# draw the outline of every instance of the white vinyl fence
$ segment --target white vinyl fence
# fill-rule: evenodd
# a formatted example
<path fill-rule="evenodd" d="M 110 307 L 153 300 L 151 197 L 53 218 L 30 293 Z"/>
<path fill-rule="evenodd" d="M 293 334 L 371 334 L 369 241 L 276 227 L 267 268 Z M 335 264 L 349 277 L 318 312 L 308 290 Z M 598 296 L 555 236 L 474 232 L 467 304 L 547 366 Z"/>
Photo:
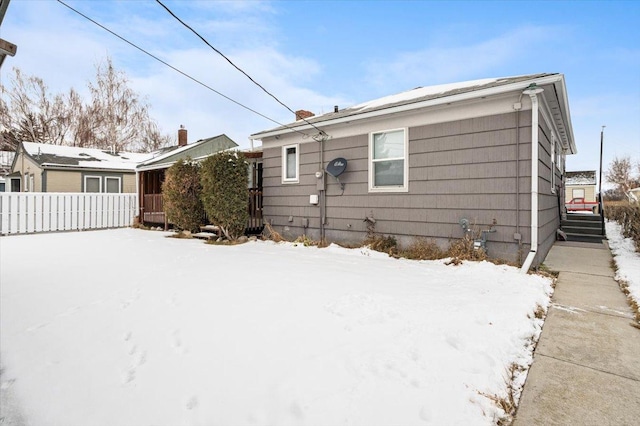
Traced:
<path fill-rule="evenodd" d="M 137 194 L 73 193 L 0 193 L 0 235 L 26 233 L 113 228 L 131 226 L 137 213 Z"/>

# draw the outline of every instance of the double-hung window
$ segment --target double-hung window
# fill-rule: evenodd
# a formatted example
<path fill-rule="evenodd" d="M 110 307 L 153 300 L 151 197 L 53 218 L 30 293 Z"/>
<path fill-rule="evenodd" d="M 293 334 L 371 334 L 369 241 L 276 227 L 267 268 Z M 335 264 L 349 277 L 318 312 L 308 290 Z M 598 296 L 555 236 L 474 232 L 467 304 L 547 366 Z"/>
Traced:
<path fill-rule="evenodd" d="M 282 147 L 282 183 L 299 183 L 299 144 L 294 145 L 288 145 Z"/>
<path fill-rule="evenodd" d="M 100 176 L 84 176 L 84 193 L 98 193 L 102 192 L 102 180 Z"/>
<path fill-rule="evenodd" d="M 404 128 L 370 133 L 369 138 L 369 192 L 408 192 L 408 150 L 407 129 Z"/>
<path fill-rule="evenodd" d="M 120 193 L 121 191 L 121 181 L 120 177 L 105 177 L 105 185 L 106 193 Z"/>

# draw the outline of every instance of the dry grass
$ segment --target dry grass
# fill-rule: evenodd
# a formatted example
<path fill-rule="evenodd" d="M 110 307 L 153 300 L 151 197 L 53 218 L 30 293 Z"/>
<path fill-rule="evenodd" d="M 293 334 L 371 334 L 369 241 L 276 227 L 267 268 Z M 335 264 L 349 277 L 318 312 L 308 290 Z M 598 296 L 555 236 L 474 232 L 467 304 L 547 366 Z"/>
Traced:
<path fill-rule="evenodd" d="M 276 231 L 273 228 L 269 223 L 266 223 L 264 228 L 263 235 L 265 239 L 274 241 L 275 242 L 281 242 L 286 240 Z"/>
<path fill-rule="evenodd" d="M 525 370 L 521 366 L 513 362 L 507 369 L 505 379 L 506 391 L 505 395 L 488 394 L 480 391 L 478 393 L 492 401 L 497 407 L 501 409 L 504 413 L 501 417 L 497 419 L 497 425 L 502 426 L 510 425 L 513 421 L 517 407 L 516 394 L 519 392 L 513 387 L 516 375 Z"/>
<path fill-rule="evenodd" d="M 314 240 L 304 234 L 300 236 L 293 242 L 296 244 L 302 244 L 306 247 L 311 246 L 320 246 L 320 241 L 318 241 Z"/>
<path fill-rule="evenodd" d="M 624 294 L 626 295 L 627 301 L 634 313 L 635 319 L 637 323 L 633 325 L 640 328 L 640 306 L 632 297 L 629 288 L 629 284 L 623 280 L 618 281 L 619 286 Z"/>
<path fill-rule="evenodd" d="M 445 253 L 447 257 L 451 257 L 454 264 L 458 264 L 462 261 L 467 260 L 480 261 L 489 259 L 486 253 L 482 248 L 475 248 L 473 238 L 466 234 L 465 237 L 451 242 Z"/>
<path fill-rule="evenodd" d="M 546 315 L 546 311 L 543 306 L 542 306 L 538 304 L 535 311 L 534 312 L 534 317 L 537 319 L 544 319 Z"/>
<path fill-rule="evenodd" d="M 364 244 L 373 250 L 389 254 L 391 256 L 398 256 L 398 246 L 396 238 L 390 235 L 389 236 L 374 234 L 365 239 Z"/>
<path fill-rule="evenodd" d="M 625 294 L 628 303 L 632 310 L 633 310 L 636 323 L 632 323 L 633 327 L 640 328 L 640 305 L 632 297 L 629 288 L 628 282 L 621 280 L 616 280 L 621 290 Z M 618 270 L 618 265 L 613 257 L 610 262 L 610 265 L 615 274 Z"/>
<path fill-rule="evenodd" d="M 440 259 L 447 257 L 442 249 L 433 241 L 422 238 L 418 238 L 406 249 L 401 252 L 401 256 L 408 259 L 419 260 L 433 260 Z"/>

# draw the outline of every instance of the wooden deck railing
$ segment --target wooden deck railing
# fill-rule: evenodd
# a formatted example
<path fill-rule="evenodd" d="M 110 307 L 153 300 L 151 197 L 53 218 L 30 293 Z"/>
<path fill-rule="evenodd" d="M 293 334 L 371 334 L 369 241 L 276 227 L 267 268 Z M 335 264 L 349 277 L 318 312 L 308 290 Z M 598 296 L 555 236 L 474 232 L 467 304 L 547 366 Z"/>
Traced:
<path fill-rule="evenodd" d="M 262 188 L 249 188 L 248 193 L 248 202 L 249 218 L 246 231 L 248 233 L 260 233 L 264 227 L 263 219 Z M 146 223 L 161 224 L 165 224 L 166 217 L 163 207 L 162 194 L 148 194 L 143 196 L 143 221 Z M 203 219 L 203 223 L 208 223 L 206 215 Z"/>

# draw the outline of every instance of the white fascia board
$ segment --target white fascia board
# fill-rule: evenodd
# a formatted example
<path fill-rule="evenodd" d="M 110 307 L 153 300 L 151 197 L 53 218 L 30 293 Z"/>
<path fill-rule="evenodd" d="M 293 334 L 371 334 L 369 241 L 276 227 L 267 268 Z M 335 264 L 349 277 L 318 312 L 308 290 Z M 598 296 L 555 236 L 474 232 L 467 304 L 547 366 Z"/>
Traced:
<path fill-rule="evenodd" d="M 563 80 L 563 74 L 549 76 L 540 78 L 536 78 L 506 85 L 493 87 L 449 96 L 412 103 L 397 106 L 363 113 L 350 115 L 326 121 L 313 122 L 313 126 L 308 124 L 298 126 L 293 125 L 288 128 L 264 132 L 249 136 L 253 140 L 260 140 L 266 138 L 293 132 L 313 129 L 316 127 L 327 127 L 332 125 L 402 112 L 429 107 L 437 105 L 446 104 L 495 95 L 512 91 L 522 91 L 532 83 L 535 83 L 541 86 L 547 84 L 553 84 Z M 565 107 L 567 106 L 566 93 L 564 93 L 565 101 Z"/>
<path fill-rule="evenodd" d="M 141 171 L 146 171 L 160 169 L 165 169 L 170 167 L 177 162 L 177 160 L 170 162 L 157 164 L 145 165 L 137 167 L 136 171 L 140 172 Z M 230 148 L 218 151 L 195 158 L 191 159 L 191 161 L 200 162 L 205 159 L 211 156 L 221 152 L 230 151 L 236 150 L 236 147 Z"/>
<path fill-rule="evenodd" d="M 52 170 L 75 171 L 84 171 L 107 172 L 133 173 L 137 171 L 134 169 L 115 169 L 107 168 L 85 167 L 85 168 L 73 165 L 68 166 L 49 163 L 43 163 L 40 167 L 44 170 Z"/>

